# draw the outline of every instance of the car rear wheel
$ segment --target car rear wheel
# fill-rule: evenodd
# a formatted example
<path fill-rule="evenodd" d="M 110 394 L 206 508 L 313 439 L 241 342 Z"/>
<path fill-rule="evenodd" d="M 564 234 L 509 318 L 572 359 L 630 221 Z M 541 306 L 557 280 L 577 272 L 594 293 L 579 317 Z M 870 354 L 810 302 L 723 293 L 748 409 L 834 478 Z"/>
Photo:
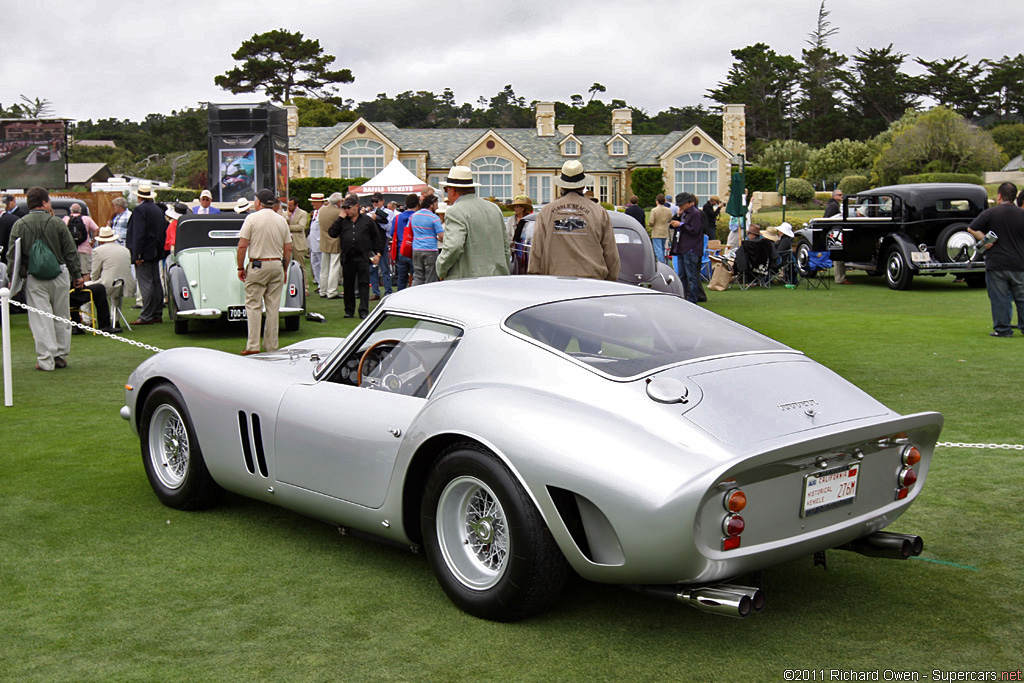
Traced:
<path fill-rule="evenodd" d="M 968 231 L 968 225 L 964 223 L 956 223 L 946 227 L 941 231 L 937 240 L 937 254 L 939 261 L 947 263 L 965 263 L 971 261 L 974 254 L 973 248 L 977 241 Z"/>
<path fill-rule="evenodd" d="M 174 301 L 173 291 L 168 298 L 168 312 L 170 320 L 173 322 L 175 334 L 186 334 L 189 332 L 188 325 L 188 320 L 181 318 L 178 314 Z"/>
<path fill-rule="evenodd" d="M 142 455 L 146 474 L 154 491 L 161 502 L 169 507 L 184 510 L 206 509 L 219 502 L 223 492 L 207 470 L 191 419 L 180 393 L 172 384 L 162 384 L 151 392 L 145 401 L 140 418 L 140 436 Z"/>
<path fill-rule="evenodd" d="M 905 290 L 910 288 L 913 278 L 913 274 L 910 269 L 903 254 L 896 245 L 892 245 L 887 249 L 885 257 L 885 268 L 884 273 L 886 282 L 890 289 L 897 290 Z"/>
<path fill-rule="evenodd" d="M 426 553 L 442 589 L 459 608 L 474 616 L 497 621 L 517 620 L 542 611 L 557 598 L 568 576 L 569 566 L 530 498 L 505 465 L 488 452 L 474 444 L 462 444 L 449 449 L 435 464 L 429 474 L 421 510 L 421 526 Z"/>
<path fill-rule="evenodd" d="M 987 287 L 986 276 L 983 272 L 978 274 L 969 274 L 964 276 L 965 282 L 969 288 L 983 288 Z"/>
<path fill-rule="evenodd" d="M 295 316 L 290 316 L 284 319 L 285 322 L 284 327 L 286 331 L 293 332 L 298 331 L 300 328 L 301 316 L 297 315 L 293 315 Z"/>

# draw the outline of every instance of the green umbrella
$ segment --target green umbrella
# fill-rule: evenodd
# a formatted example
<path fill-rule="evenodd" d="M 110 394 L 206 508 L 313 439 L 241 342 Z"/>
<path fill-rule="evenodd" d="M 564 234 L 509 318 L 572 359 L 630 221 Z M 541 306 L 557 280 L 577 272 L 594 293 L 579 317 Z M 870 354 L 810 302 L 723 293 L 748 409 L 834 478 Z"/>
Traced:
<path fill-rule="evenodd" d="M 743 174 L 737 172 L 732 175 L 730 194 L 729 200 L 725 210 L 727 214 L 736 217 L 742 217 L 746 215 L 747 211 L 742 201 L 745 191 Z"/>

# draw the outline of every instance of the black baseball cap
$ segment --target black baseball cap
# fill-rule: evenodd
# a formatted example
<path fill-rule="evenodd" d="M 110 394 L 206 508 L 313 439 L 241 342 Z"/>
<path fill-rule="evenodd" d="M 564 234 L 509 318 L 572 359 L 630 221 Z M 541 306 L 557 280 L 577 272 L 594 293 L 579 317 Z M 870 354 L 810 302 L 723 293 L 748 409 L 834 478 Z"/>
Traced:
<path fill-rule="evenodd" d="M 265 188 L 260 190 L 256 194 L 256 198 L 260 201 L 263 206 L 272 206 L 277 200 L 276 196 L 272 190 Z"/>

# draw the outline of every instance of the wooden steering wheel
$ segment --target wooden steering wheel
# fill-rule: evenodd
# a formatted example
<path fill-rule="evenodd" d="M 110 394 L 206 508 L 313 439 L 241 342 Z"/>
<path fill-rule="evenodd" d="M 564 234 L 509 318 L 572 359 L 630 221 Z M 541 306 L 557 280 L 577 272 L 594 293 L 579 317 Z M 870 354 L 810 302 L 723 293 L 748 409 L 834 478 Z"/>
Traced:
<path fill-rule="evenodd" d="M 396 339 L 385 339 L 374 343 L 362 354 L 358 365 L 356 386 L 361 386 L 364 375 L 364 367 L 373 354 L 379 354 L 377 368 L 379 368 L 381 359 L 388 350 L 380 348 L 386 345 L 390 346 L 392 351 L 400 346 L 404 346 L 419 365 L 419 368 L 412 368 L 403 374 L 394 374 L 399 386 L 392 388 L 384 381 L 381 386 L 387 391 L 397 391 L 405 381 L 411 378 L 413 372 L 422 371 L 426 378 L 428 392 L 432 388 L 433 380 L 427 365 L 421 354 L 412 346 Z"/>

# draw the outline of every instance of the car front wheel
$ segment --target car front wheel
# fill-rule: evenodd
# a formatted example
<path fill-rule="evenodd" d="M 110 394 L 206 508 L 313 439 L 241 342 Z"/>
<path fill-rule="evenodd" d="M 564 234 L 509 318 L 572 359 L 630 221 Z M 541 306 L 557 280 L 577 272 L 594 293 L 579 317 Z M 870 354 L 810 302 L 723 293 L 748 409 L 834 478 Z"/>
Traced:
<path fill-rule="evenodd" d="M 905 290 L 910 288 L 913 276 L 903 254 L 896 245 L 892 245 L 886 252 L 884 261 L 885 265 L 884 271 L 886 282 L 889 288 L 895 290 Z"/>
<path fill-rule="evenodd" d="M 802 278 L 808 278 L 812 276 L 810 265 L 810 254 L 811 250 L 810 245 L 806 240 L 800 240 L 797 245 L 795 257 L 797 270 Z"/>
<path fill-rule="evenodd" d="M 421 527 L 426 553 L 439 583 L 454 604 L 471 615 L 496 621 L 513 621 L 540 612 L 556 599 L 568 576 L 568 565 L 535 506 L 506 466 L 489 453 L 475 445 L 463 444 L 448 450 L 435 464 L 429 475 L 421 510 Z"/>
<path fill-rule="evenodd" d="M 169 507 L 184 510 L 195 510 L 207 508 L 219 502 L 223 492 L 207 470 L 190 416 L 180 393 L 173 385 L 163 384 L 153 390 L 146 398 L 140 418 L 140 436 L 142 455 L 146 474 L 154 491 L 161 502 Z"/>

